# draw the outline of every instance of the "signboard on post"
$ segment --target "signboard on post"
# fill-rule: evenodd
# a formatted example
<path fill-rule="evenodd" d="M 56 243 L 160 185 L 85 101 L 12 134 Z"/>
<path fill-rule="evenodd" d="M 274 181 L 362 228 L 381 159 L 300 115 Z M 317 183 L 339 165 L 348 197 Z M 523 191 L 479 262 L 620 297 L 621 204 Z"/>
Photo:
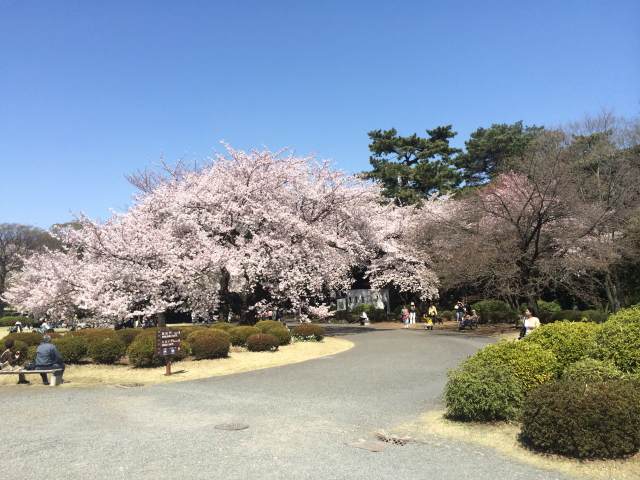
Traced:
<path fill-rule="evenodd" d="M 171 356 L 176 354 L 180 351 L 181 333 L 180 331 L 168 330 L 158 330 L 156 337 L 156 355 L 166 357 L 166 371 L 165 375 L 171 375 Z"/>

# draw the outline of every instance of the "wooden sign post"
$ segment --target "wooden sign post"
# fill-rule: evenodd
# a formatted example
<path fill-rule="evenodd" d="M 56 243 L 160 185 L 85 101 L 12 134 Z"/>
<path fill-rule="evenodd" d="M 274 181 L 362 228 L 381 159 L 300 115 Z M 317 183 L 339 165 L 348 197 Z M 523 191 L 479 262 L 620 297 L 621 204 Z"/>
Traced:
<path fill-rule="evenodd" d="M 180 351 L 180 342 L 181 332 L 174 330 L 158 330 L 156 338 L 156 355 L 165 357 L 166 361 L 166 368 L 165 375 L 167 376 L 171 375 L 171 356 L 174 355 Z"/>

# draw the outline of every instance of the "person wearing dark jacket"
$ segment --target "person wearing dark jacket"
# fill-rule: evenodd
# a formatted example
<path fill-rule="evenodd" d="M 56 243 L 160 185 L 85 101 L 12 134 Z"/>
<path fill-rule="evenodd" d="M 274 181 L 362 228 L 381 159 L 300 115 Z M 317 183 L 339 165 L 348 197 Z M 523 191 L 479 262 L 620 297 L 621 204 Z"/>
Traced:
<path fill-rule="evenodd" d="M 55 345 L 51 344 L 51 337 L 44 334 L 42 342 L 37 348 L 35 362 L 34 362 L 36 370 L 43 369 L 61 369 L 63 370 L 54 374 L 59 377 L 57 383 L 62 383 L 62 378 L 65 367 L 63 360 Z M 46 372 L 40 374 L 45 385 L 49 384 Z"/>

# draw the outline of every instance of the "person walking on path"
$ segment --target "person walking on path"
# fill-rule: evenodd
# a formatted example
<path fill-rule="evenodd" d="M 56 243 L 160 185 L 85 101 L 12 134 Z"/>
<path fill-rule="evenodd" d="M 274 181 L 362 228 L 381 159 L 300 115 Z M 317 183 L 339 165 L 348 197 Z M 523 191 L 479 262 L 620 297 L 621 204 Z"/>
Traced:
<path fill-rule="evenodd" d="M 454 305 L 455 317 L 459 327 L 465 315 L 465 306 L 462 300 L 460 300 Z"/>
<path fill-rule="evenodd" d="M 416 307 L 414 302 L 411 302 L 410 306 L 409 319 L 409 323 L 410 325 L 414 325 L 416 322 L 416 313 L 417 315 Z"/>
<path fill-rule="evenodd" d="M 404 306 L 401 311 L 401 319 L 405 326 L 404 328 L 409 328 L 409 311 L 406 306 Z"/>

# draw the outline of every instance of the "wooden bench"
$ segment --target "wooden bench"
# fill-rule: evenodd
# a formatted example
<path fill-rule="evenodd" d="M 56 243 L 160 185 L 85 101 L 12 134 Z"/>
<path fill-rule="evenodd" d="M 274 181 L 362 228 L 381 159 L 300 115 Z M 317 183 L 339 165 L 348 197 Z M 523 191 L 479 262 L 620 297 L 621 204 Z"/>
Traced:
<path fill-rule="evenodd" d="M 24 369 L 14 370 L 0 370 L 0 375 L 19 375 L 18 383 L 30 383 L 26 381 L 25 375 L 32 374 L 48 374 L 50 378 L 49 383 L 50 386 L 57 386 L 60 384 L 61 376 L 55 375 L 55 373 L 64 371 L 59 368 L 57 369 L 44 369 L 28 370 Z"/>

